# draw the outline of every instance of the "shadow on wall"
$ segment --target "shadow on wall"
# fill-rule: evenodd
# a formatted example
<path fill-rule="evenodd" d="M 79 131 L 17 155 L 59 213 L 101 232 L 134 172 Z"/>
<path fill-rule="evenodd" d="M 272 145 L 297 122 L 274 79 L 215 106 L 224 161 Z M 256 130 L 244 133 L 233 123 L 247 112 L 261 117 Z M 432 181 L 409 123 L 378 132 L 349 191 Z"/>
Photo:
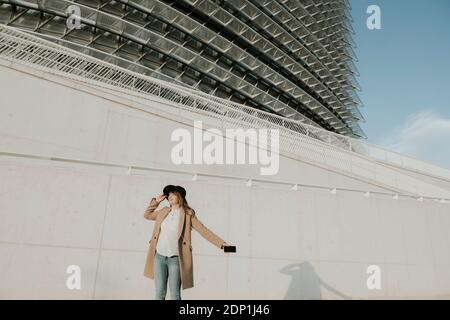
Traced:
<path fill-rule="evenodd" d="M 317 274 L 314 268 L 308 261 L 305 262 L 287 265 L 279 271 L 283 274 L 290 275 L 292 278 L 287 291 L 283 299 L 286 300 L 322 300 L 321 288 L 323 287 L 336 295 L 346 300 L 350 300 L 352 297 L 347 296 L 324 282 Z"/>

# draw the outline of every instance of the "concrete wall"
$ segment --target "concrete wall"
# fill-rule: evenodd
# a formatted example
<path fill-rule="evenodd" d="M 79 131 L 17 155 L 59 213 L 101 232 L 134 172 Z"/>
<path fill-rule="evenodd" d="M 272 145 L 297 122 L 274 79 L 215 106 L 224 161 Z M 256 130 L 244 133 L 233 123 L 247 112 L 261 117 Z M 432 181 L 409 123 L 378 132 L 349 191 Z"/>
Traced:
<path fill-rule="evenodd" d="M 187 171 L 192 174 L 200 171 L 244 178 L 240 180 L 201 177 L 193 182 L 190 174 L 160 171 L 127 171 L 122 168 L 0 155 L 0 298 L 135 299 L 152 299 L 154 294 L 153 281 L 142 276 L 147 246 L 153 224 L 142 217 L 149 200 L 168 183 L 186 186 L 188 200 L 204 224 L 237 248 L 237 254 L 224 254 L 194 232 L 193 241 L 195 287 L 181 292 L 184 299 L 311 299 L 446 297 L 450 295 L 450 204 L 404 198 L 395 201 L 389 196 L 375 195 L 363 197 L 365 191 L 387 191 L 383 187 L 289 158 L 281 157 L 279 174 L 265 179 L 362 190 L 358 192 L 339 191 L 335 196 L 326 189 L 302 188 L 294 192 L 289 186 L 256 182 L 250 188 L 245 185 L 245 178 L 261 178 L 258 165 L 210 166 L 176 166 L 170 162 L 170 134 L 175 128 L 192 126 L 185 114 L 157 101 L 149 108 L 98 92 L 91 88 L 57 79 L 60 84 L 0 66 L 1 101 L 0 108 L 0 151 L 117 163 Z M 68 290 L 66 268 L 70 265 L 80 265 L 82 274 L 82 290 Z M 381 268 L 382 290 L 369 290 L 366 285 L 368 265 L 377 265 Z"/>

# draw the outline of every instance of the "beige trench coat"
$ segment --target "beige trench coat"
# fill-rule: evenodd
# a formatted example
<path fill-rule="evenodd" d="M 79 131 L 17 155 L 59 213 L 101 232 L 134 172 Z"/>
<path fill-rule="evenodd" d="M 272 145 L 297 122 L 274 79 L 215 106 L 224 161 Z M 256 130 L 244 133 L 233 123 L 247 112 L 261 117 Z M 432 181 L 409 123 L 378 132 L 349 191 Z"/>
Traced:
<path fill-rule="evenodd" d="M 203 236 L 207 240 L 220 249 L 226 242 L 203 225 L 201 221 L 196 216 L 194 211 L 186 212 L 180 207 L 180 215 L 178 233 L 178 242 L 179 258 L 181 277 L 182 289 L 187 289 L 193 287 L 194 283 L 193 278 L 193 264 L 191 238 L 191 229 L 193 228 Z M 153 197 L 144 213 L 144 218 L 155 221 L 151 238 L 149 244 L 144 272 L 144 276 L 154 279 L 154 259 L 156 252 L 156 247 L 159 237 L 161 224 L 171 210 L 171 206 L 166 206 L 159 210 L 155 211 L 159 204 Z"/>

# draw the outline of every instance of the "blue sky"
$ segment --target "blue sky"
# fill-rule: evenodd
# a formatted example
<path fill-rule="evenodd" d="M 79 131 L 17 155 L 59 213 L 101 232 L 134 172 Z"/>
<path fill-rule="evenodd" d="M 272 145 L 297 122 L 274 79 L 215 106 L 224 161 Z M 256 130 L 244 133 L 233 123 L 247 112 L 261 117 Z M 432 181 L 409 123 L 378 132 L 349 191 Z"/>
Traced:
<path fill-rule="evenodd" d="M 358 94 L 365 105 L 361 110 L 367 122 L 360 124 L 368 137 L 368 142 L 449 168 L 450 168 L 450 0 L 380 0 L 376 1 L 358 0 L 350 0 L 354 32 L 353 38 L 357 46 L 355 50 L 358 60 L 356 64 L 360 75 L 357 79 L 363 90 Z M 366 12 L 369 5 L 378 5 L 381 10 L 381 30 L 369 30 L 366 25 L 366 21 L 369 16 Z"/>

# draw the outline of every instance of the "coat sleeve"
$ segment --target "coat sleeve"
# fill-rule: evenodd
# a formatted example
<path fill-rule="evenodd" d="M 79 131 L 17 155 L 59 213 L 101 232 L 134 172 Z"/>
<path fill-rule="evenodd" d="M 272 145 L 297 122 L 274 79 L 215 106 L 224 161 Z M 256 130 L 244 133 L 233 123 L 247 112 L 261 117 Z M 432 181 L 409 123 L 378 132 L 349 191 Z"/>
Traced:
<path fill-rule="evenodd" d="M 144 213 L 144 218 L 150 220 L 156 220 L 157 214 L 158 214 L 160 210 L 156 211 L 155 211 L 159 204 L 156 200 L 156 198 L 152 198 L 147 208 Z"/>
<path fill-rule="evenodd" d="M 199 232 L 201 236 L 217 247 L 221 249 L 222 245 L 226 243 L 225 241 L 215 234 L 205 226 L 203 224 L 197 217 L 193 211 L 191 218 L 191 224 L 194 229 L 198 232 Z"/>

